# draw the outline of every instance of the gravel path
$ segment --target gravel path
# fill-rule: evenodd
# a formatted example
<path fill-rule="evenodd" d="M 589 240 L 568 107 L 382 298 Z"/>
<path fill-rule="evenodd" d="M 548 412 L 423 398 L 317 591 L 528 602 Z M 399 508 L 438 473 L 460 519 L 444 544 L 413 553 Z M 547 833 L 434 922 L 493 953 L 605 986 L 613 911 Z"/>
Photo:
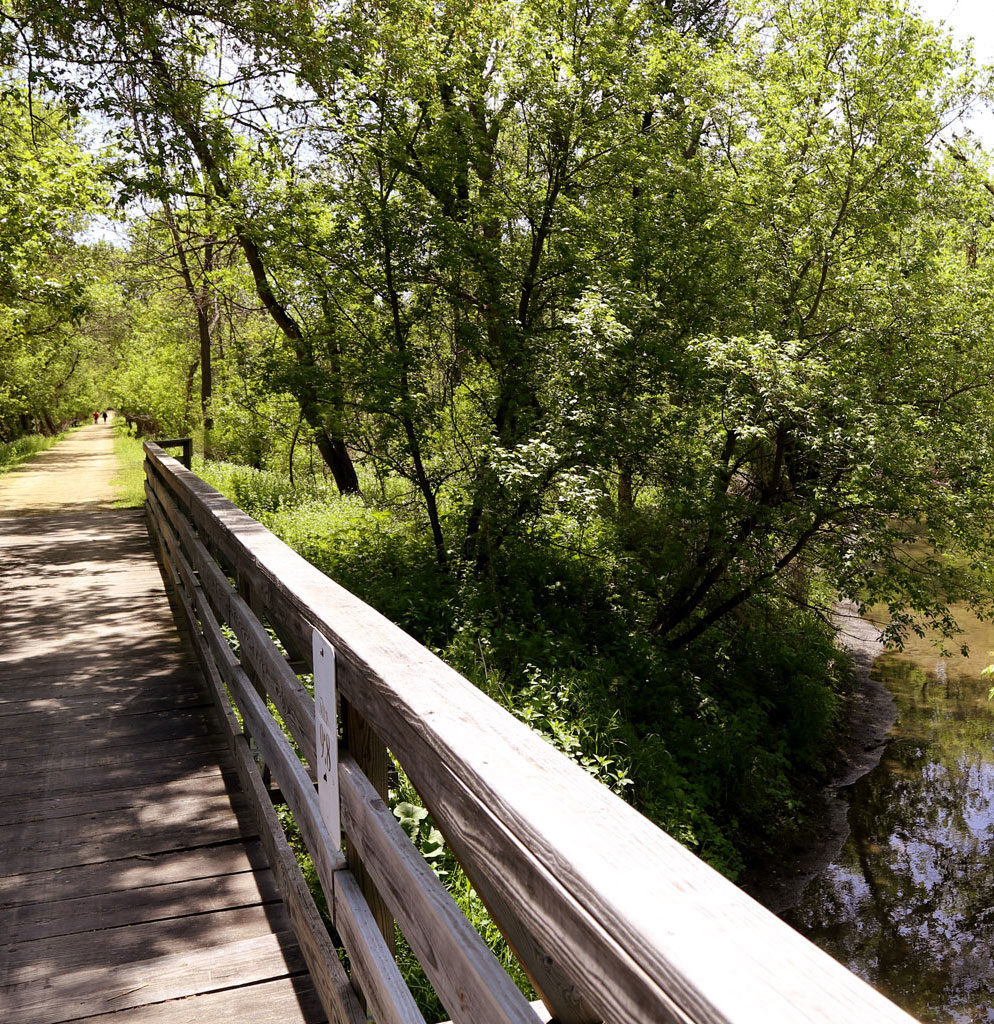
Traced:
<path fill-rule="evenodd" d="M 106 424 L 101 420 L 96 426 L 90 423 L 75 431 L 47 451 L 0 477 L 0 516 L 38 515 L 69 511 L 80 513 L 88 510 L 112 508 L 117 494 L 111 482 L 118 471 L 110 417 Z"/>

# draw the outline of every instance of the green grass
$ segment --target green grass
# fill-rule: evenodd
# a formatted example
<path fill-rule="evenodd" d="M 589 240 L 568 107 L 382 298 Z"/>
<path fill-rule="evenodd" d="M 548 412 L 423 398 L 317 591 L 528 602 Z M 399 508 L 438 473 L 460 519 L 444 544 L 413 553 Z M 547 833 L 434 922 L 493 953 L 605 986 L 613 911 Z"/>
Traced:
<path fill-rule="evenodd" d="M 118 493 L 113 506 L 119 508 L 130 508 L 141 507 L 145 501 L 143 464 L 144 454 L 141 441 L 127 434 L 123 423 L 115 423 L 115 454 L 118 464 L 118 470 L 111 483 Z"/>
<path fill-rule="evenodd" d="M 42 452 L 50 448 L 58 441 L 65 437 L 65 432 L 55 436 L 27 435 L 11 442 L 0 444 L 0 476 L 21 464 L 32 459 Z"/>

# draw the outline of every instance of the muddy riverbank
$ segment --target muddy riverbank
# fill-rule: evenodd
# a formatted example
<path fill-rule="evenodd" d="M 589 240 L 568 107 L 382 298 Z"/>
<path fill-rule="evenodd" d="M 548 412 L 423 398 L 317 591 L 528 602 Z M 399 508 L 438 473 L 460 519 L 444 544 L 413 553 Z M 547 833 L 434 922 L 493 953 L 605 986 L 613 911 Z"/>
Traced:
<path fill-rule="evenodd" d="M 850 657 L 855 675 L 854 689 L 845 706 L 837 746 L 831 757 L 826 782 L 820 790 L 812 794 L 808 823 L 802 831 L 786 840 L 785 846 L 778 850 L 776 861 L 755 866 L 746 874 L 742 887 L 771 910 L 778 913 L 796 905 L 808 883 L 827 868 L 839 854 L 849 834 L 848 801 L 842 791 L 877 766 L 886 748 L 888 737 L 896 717 L 896 705 L 890 693 L 870 675 L 874 662 L 885 649 L 876 627 L 859 616 L 854 604 L 846 602 L 836 606 L 835 617 L 839 628 L 838 643 Z"/>

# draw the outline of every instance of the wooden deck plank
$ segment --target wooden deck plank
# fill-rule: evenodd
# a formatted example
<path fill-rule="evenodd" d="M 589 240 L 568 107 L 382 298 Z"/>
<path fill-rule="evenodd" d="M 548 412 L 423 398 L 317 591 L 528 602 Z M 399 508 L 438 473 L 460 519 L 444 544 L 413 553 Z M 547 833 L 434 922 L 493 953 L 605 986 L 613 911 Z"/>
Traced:
<path fill-rule="evenodd" d="M 112 635 L 117 638 L 128 637 L 136 621 L 155 619 L 163 610 L 160 602 L 143 602 L 139 604 L 131 599 L 116 605 L 108 605 L 97 615 L 64 622 L 50 612 L 13 620 L 15 628 L 31 636 L 31 640 L 17 639 L 17 632 L 11 634 L 16 642 L 5 644 L 5 652 L 0 655 L 0 667 L 11 670 L 15 675 L 22 675 L 41 659 L 51 657 L 70 661 L 82 645 L 93 645 L 95 660 L 90 666 L 94 670 L 113 664 L 124 652 L 97 651 L 95 647 Z M 139 637 L 128 641 L 127 647 L 132 657 L 141 660 L 182 655 L 181 644 Z M 42 595 L 36 595 L 34 600 L 42 600 Z M 22 593 L 20 600 L 26 600 Z"/>
<path fill-rule="evenodd" d="M 43 982 L 51 975 L 98 966 L 105 970 L 128 967 L 167 955 L 180 955 L 290 929 L 289 920 L 281 904 L 262 904 L 192 914 L 105 928 L 89 932 L 60 935 L 0 945 L 0 973 L 11 985 L 26 982 Z"/>
<path fill-rule="evenodd" d="M 266 859 L 258 839 L 168 852 L 157 855 L 142 854 L 113 861 L 113 871 L 108 870 L 105 862 L 77 866 L 68 872 L 62 869 L 0 876 L 0 904 L 7 908 L 44 902 L 55 902 L 115 892 L 143 889 L 185 880 L 195 880 L 266 868 Z"/>
<path fill-rule="evenodd" d="M 181 737 L 144 743 L 138 738 L 113 750 L 95 753 L 91 751 L 74 751 L 70 747 L 48 753 L 46 772 L 103 768 L 136 765 L 143 763 L 160 764 L 177 758 L 190 756 L 199 757 L 209 754 L 213 757 L 223 757 L 218 752 L 227 749 L 226 741 L 216 733 L 204 736 Z M 26 751 L 15 757 L 0 756 L 0 772 L 5 776 L 27 774 L 35 776 L 39 793 L 45 789 L 44 776 L 39 776 L 38 759 Z"/>
<path fill-rule="evenodd" d="M 41 849 L 64 844 L 64 836 L 69 833 L 79 845 L 102 840 L 116 842 L 122 833 L 143 831 L 160 827 L 184 827 L 188 822 L 230 815 L 236 818 L 242 814 L 245 802 L 240 794 L 231 794 L 226 790 L 220 777 L 204 779 L 204 793 L 199 793 L 180 783 L 173 787 L 163 786 L 159 796 L 153 786 L 129 799 L 122 798 L 122 806 L 102 808 L 86 806 L 91 800 L 99 805 L 100 799 L 91 793 L 82 793 L 79 808 L 76 813 L 62 814 L 22 823 L 0 826 L 0 852 L 23 848 Z"/>
<path fill-rule="evenodd" d="M 111 509 L 107 494 L 94 498 L 94 457 L 112 463 L 110 432 L 97 429 L 72 435 L 38 461 L 59 485 L 25 489 L 24 477 L 0 480 L 0 871 L 0 1016 L 6 1024 L 49 1024 L 82 1018 L 155 1022 L 204 1021 L 220 1014 L 242 1021 L 318 1024 L 323 1018 L 250 816 L 233 780 L 233 762 L 186 642 L 178 635 L 140 511 Z M 28 507 L 12 504 L 14 494 L 31 493 Z"/>
<path fill-rule="evenodd" d="M 219 770 L 229 773 L 230 765 L 224 748 L 212 745 L 203 750 L 157 760 L 124 760 L 106 764 L 100 776 L 91 775 L 87 789 L 92 794 L 106 790 L 115 790 L 138 785 L 167 784 L 174 781 L 211 775 Z M 42 787 L 26 773 L 6 774 L 3 791 L 12 803 L 24 798 L 37 800 L 52 799 L 74 795 L 78 788 L 79 767 L 70 765 L 52 771 L 44 778 Z"/>
<path fill-rule="evenodd" d="M 0 827 L 0 870 L 20 873 L 58 868 L 66 869 L 89 863 L 111 861 L 137 854 L 148 855 L 179 849 L 187 849 L 245 838 L 256 835 L 248 820 L 240 822 L 227 800 L 190 802 L 161 817 L 156 816 L 154 808 L 109 816 L 82 816 L 59 818 L 35 828 L 17 825 Z"/>
<path fill-rule="evenodd" d="M 61 721 L 66 731 L 71 731 L 77 722 L 115 719 L 126 716 L 169 711 L 177 708 L 188 709 L 204 706 L 204 696 L 198 689 L 187 686 L 168 693 L 150 692 L 144 688 L 123 699 L 119 693 L 98 690 L 71 695 L 45 696 L 26 692 L 18 698 L 5 686 L 5 699 L 0 699 L 0 719 L 15 716 L 33 717 L 43 713 L 57 722 Z"/>
<path fill-rule="evenodd" d="M 157 742 L 190 736 L 217 734 L 217 726 L 212 713 L 205 709 L 175 709 L 106 720 L 81 721 L 75 731 L 62 728 L 49 717 L 31 726 L 15 722 L 12 728 L 14 735 L 6 737 L 4 745 L 7 756 L 13 757 L 22 756 L 34 749 L 36 758 L 43 761 L 60 756 L 62 744 L 50 752 L 37 750 L 38 740 L 56 740 L 72 735 L 72 751 L 87 751 L 114 750 L 121 744 L 138 741 Z"/>
<path fill-rule="evenodd" d="M 0 695 L 0 703 L 37 697 L 54 697 L 93 693 L 110 700 L 122 700 L 131 695 L 151 692 L 167 695 L 177 689 L 190 685 L 188 670 L 185 664 L 169 660 L 163 661 L 149 655 L 140 662 L 133 658 L 126 663 L 102 662 L 95 665 L 79 651 L 62 655 L 45 654 L 44 659 L 44 677 L 40 676 L 38 666 L 28 663 L 17 665 L 7 663 L 0 669 L 4 683 Z M 173 649 L 164 648 L 167 659 Z"/>
<path fill-rule="evenodd" d="M 312 983 L 304 974 L 291 977 L 254 984 L 249 991 L 251 998 L 247 1000 L 242 990 L 227 990 L 202 994 L 95 1016 L 87 1018 L 87 1024 L 200 1024 L 215 1020 L 237 1020 L 238 1024 L 274 1024 L 280 1020 L 280 1015 L 287 1004 L 296 1001 L 305 1024 L 324 1024 L 325 1018 Z"/>
<path fill-rule="evenodd" d="M 244 872 L 121 890 L 59 901 L 48 901 L 0 909 L 0 933 L 7 943 L 20 943 L 189 915 L 195 907 L 198 914 L 247 907 L 277 901 L 280 895 L 269 869 L 258 872 Z"/>
<path fill-rule="evenodd" d="M 123 779 L 117 788 L 88 789 L 85 793 L 40 796 L 35 793 L 13 796 L 0 805 L 0 826 L 31 823 L 93 813 L 114 811 L 151 804 L 161 800 L 171 801 L 181 797 L 189 799 L 204 795 L 220 797 L 228 793 L 231 786 L 237 786 L 237 775 L 233 772 L 226 773 L 216 764 L 207 763 L 195 773 L 172 779 L 164 779 L 154 784 L 137 784 L 134 779 Z"/>
<path fill-rule="evenodd" d="M 11 1024 L 51 1024 L 180 999 L 204 993 L 243 986 L 237 1005 L 251 1006 L 257 983 L 281 979 L 303 972 L 303 963 L 292 935 L 268 933 L 210 948 L 170 954 L 135 963 L 62 971 L 44 977 L 11 983 L 0 992 Z M 270 1019 L 281 1022 L 303 1019 L 293 1000 L 285 1000 Z M 292 1018 L 286 1014 L 298 1010 Z"/>

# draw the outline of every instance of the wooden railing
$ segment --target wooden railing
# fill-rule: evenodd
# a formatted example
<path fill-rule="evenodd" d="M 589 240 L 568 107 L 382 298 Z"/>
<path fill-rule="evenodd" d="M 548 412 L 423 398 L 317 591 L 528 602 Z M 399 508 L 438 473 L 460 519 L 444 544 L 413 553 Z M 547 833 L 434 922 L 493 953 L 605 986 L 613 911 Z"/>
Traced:
<path fill-rule="evenodd" d="M 181 454 L 177 460 L 187 469 L 192 469 L 193 443 L 193 439 L 188 437 L 173 439 L 157 439 L 153 442 L 161 449 L 176 448 L 181 448 Z"/>
<path fill-rule="evenodd" d="M 563 1024 L 770 1022 L 910 1023 L 910 1018 L 691 854 L 381 615 L 340 587 L 154 444 L 145 443 L 150 527 L 175 586 L 203 668 L 226 723 L 242 784 L 253 804 L 262 838 L 329 1020 L 349 1024 L 424 1021 L 397 970 L 392 951 L 394 918 L 455 1022 L 532 1024 L 552 1017 Z M 453 902 L 387 806 L 388 750 L 406 773 L 542 998 L 543 1005 L 527 1003 Z M 273 783 L 291 810 L 315 864 L 334 926 L 331 935 L 319 915 L 273 809 Z M 299 676 L 314 671 L 318 707 Z M 336 791 L 333 735 L 340 730 Z M 348 975 L 338 954 L 339 943 L 348 954 Z"/>

